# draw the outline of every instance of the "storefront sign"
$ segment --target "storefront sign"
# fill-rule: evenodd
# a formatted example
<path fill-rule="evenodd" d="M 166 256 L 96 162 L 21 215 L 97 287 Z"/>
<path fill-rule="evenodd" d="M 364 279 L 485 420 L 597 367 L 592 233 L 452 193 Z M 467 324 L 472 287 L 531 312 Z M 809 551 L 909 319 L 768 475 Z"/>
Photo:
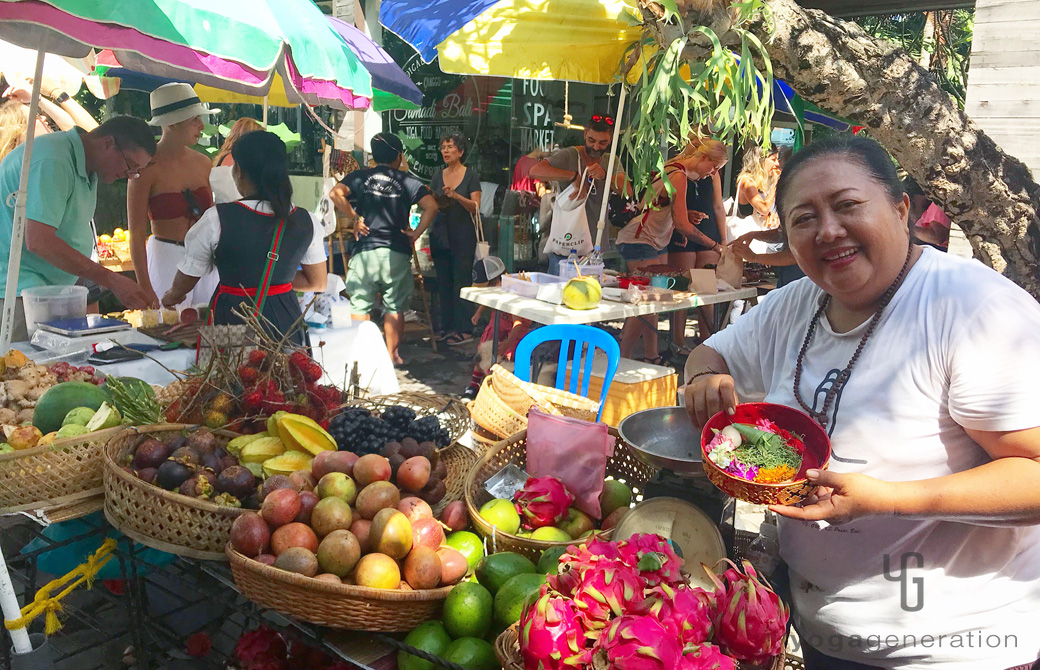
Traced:
<path fill-rule="evenodd" d="M 515 97 L 517 112 L 514 116 L 516 120 L 514 139 L 519 144 L 520 152 L 525 154 L 537 149 L 551 150 L 555 143 L 555 122 L 562 119 L 557 117 L 553 102 L 560 99 L 555 90 L 550 92 L 550 88 L 560 88 L 557 82 L 546 82 L 535 80 L 522 80 L 520 88 L 522 95 Z"/>

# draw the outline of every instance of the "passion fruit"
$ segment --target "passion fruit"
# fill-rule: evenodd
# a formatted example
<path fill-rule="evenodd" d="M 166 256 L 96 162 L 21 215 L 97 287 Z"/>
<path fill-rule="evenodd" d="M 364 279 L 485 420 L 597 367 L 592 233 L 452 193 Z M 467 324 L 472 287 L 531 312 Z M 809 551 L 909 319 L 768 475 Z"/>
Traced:
<path fill-rule="evenodd" d="M 146 438 L 135 450 L 132 464 L 135 469 L 140 470 L 146 468 L 157 468 L 166 460 L 170 453 L 167 449 L 166 445 L 154 438 Z"/>

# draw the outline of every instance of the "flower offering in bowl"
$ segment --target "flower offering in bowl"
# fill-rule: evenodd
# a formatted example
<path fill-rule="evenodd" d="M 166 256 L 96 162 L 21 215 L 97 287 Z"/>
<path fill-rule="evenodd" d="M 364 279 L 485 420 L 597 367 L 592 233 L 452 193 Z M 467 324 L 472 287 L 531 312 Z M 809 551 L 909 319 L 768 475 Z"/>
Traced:
<path fill-rule="evenodd" d="M 831 445 L 825 430 L 807 414 L 786 406 L 768 403 L 745 403 L 737 406 L 733 416 L 720 412 L 713 416 L 703 428 L 701 436 L 703 467 L 713 484 L 728 495 L 755 504 L 793 505 L 807 498 L 816 488 L 806 480 L 805 471 L 811 469 L 826 469 L 831 455 Z"/>

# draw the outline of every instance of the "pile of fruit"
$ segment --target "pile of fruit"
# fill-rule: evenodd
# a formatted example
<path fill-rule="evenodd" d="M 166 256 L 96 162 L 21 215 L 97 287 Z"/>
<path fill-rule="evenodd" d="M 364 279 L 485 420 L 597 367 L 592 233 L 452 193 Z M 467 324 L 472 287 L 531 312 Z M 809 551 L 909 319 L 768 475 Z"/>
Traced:
<path fill-rule="evenodd" d="M 16 350 L 10 350 L 0 360 L 0 425 L 15 425 L 33 421 L 35 408 L 46 391 L 59 383 L 69 381 L 81 381 L 97 385 L 104 382 L 104 377 L 97 374 L 92 366 L 76 367 L 62 361 L 51 366 L 37 365 L 21 352 Z M 58 417 L 59 426 L 62 417 Z"/>
<path fill-rule="evenodd" d="M 483 505 L 479 511 L 480 516 L 498 531 L 513 535 L 539 540 L 557 542 L 575 540 L 593 535 L 597 532 L 614 528 L 628 510 L 633 500 L 632 490 L 622 482 L 612 479 L 605 480 L 600 498 L 601 522 L 573 506 L 575 498 L 557 477 L 528 478 L 523 488 L 517 491 L 511 500 L 502 498 L 493 499 Z"/>
<path fill-rule="evenodd" d="M 116 228 L 112 235 L 104 234 L 100 235 L 97 242 L 98 256 L 99 260 L 107 260 L 117 258 L 122 261 L 130 260 L 129 239 L 131 234 L 121 228 Z"/>
<path fill-rule="evenodd" d="M 124 470 L 146 482 L 183 495 L 210 500 L 215 503 L 236 507 L 259 508 L 257 481 L 251 470 L 240 465 L 238 461 L 212 432 L 204 427 L 184 435 L 177 435 L 162 441 L 154 437 L 147 437 L 138 444 L 122 466 Z"/>
<path fill-rule="evenodd" d="M 789 613 L 786 606 L 746 560 L 742 569 L 731 562 L 721 577 L 704 566 L 716 587 L 712 591 L 691 587 L 680 570 L 682 563 L 667 540 L 657 535 L 641 534 L 620 542 L 593 540 L 582 546 L 571 546 L 559 558 L 557 574 L 549 576 L 533 601 L 524 608 L 519 627 L 520 649 L 526 670 L 612 669 L 617 670 L 734 670 L 738 660 L 764 665 L 782 651 Z"/>
<path fill-rule="evenodd" d="M 267 478 L 260 490 L 260 513 L 245 513 L 234 521 L 230 539 L 232 547 L 241 554 L 277 568 L 316 579 L 382 589 L 429 589 L 455 584 L 473 569 L 484 553 L 477 537 L 465 531 L 446 537 L 444 527 L 461 529 L 467 523 L 462 503 L 448 505 L 438 521 L 428 503 L 416 496 L 402 496 L 402 489 L 390 482 L 393 472 L 389 460 L 378 454 L 359 455 L 342 451 L 322 451 L 314 458 L 309 472 L 302 469 L 289 476 L 277 475 Z M 428 461 L 406 469 L 404 463 L 398 468 L 396 480 L 402 487 L 423 488 L 417 484 L 430 470 Z"/>
<path fill-rule="evenodd" d="M 206 428 L 168 439 L 165 443 L 151 437 L 138 444 L 124 465 L 126 470 L 148 483 L 192 497 L 205 499 L 218 504 L 255 509 L 260 508 L 260 481 L 278 475 L 287 476 L 299 472 L 306 482 L 316 453 L 331 453 L 335 443 L 322 428 L 308 417 L 282 412 L 268 418 L 268 432 L 234 438 L 225 446 Z"/>
<path fill-rule="evenodd" d="M 318 384 L 324 373 L 322 367 L 303 351 L 284 352 L 273 350 L 255 349 L 245 353 L 231 346 L 213 356 L 205 370 L 184 380 L 185 390 L 165 411 L 166 420 L 173 423 L 198 423 L 213 428 L 225 427 L 236 432 L 255 433 L 265 430 L 267 418 L 281 411 L 305 416 L 324 427 L 328 426 L 331 417 L 344 401 L 343 392 L 335 386 Z"/>
<path fill-rule="evenodd" d="M 602 288 L 596 277 L 590 276 L 580 276 L 568 280 L 562 290 L 562 296 L 563 304 L 570 309 L 579 310 L 593 309 L 599 305 L 602 295 Z"/>
<path fill-rule="evenodd" d="M 362 455 L 381 452 L 388 443 L 400 442 L 406 438 L 410 438 L 418 443 L 431 442 L 439 449 L 450 445 L 450 434 L 440 423 L 436 416 L 416 417 L 415 411 L 408 407 L 396 405 L 385 409 L 380 416 L 373 415 L 367 408 L 349 408 L 333 418 L 329 426 L 330 433 L 335 437 L 339 449 L 353 452 Z"/>

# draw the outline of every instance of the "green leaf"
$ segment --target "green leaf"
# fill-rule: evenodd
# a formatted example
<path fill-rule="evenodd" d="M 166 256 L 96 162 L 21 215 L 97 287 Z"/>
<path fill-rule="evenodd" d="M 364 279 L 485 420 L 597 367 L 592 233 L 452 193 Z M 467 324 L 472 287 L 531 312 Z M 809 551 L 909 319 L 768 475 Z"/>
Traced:
<path fill-rule="evenodd" d="M 626 9 L 622 9 L 619 13 L 617 17 L 618 22 L 628 26 L 635 26 L 642 25 L 643 22 L 641 18 L 634 15 Z"/>

